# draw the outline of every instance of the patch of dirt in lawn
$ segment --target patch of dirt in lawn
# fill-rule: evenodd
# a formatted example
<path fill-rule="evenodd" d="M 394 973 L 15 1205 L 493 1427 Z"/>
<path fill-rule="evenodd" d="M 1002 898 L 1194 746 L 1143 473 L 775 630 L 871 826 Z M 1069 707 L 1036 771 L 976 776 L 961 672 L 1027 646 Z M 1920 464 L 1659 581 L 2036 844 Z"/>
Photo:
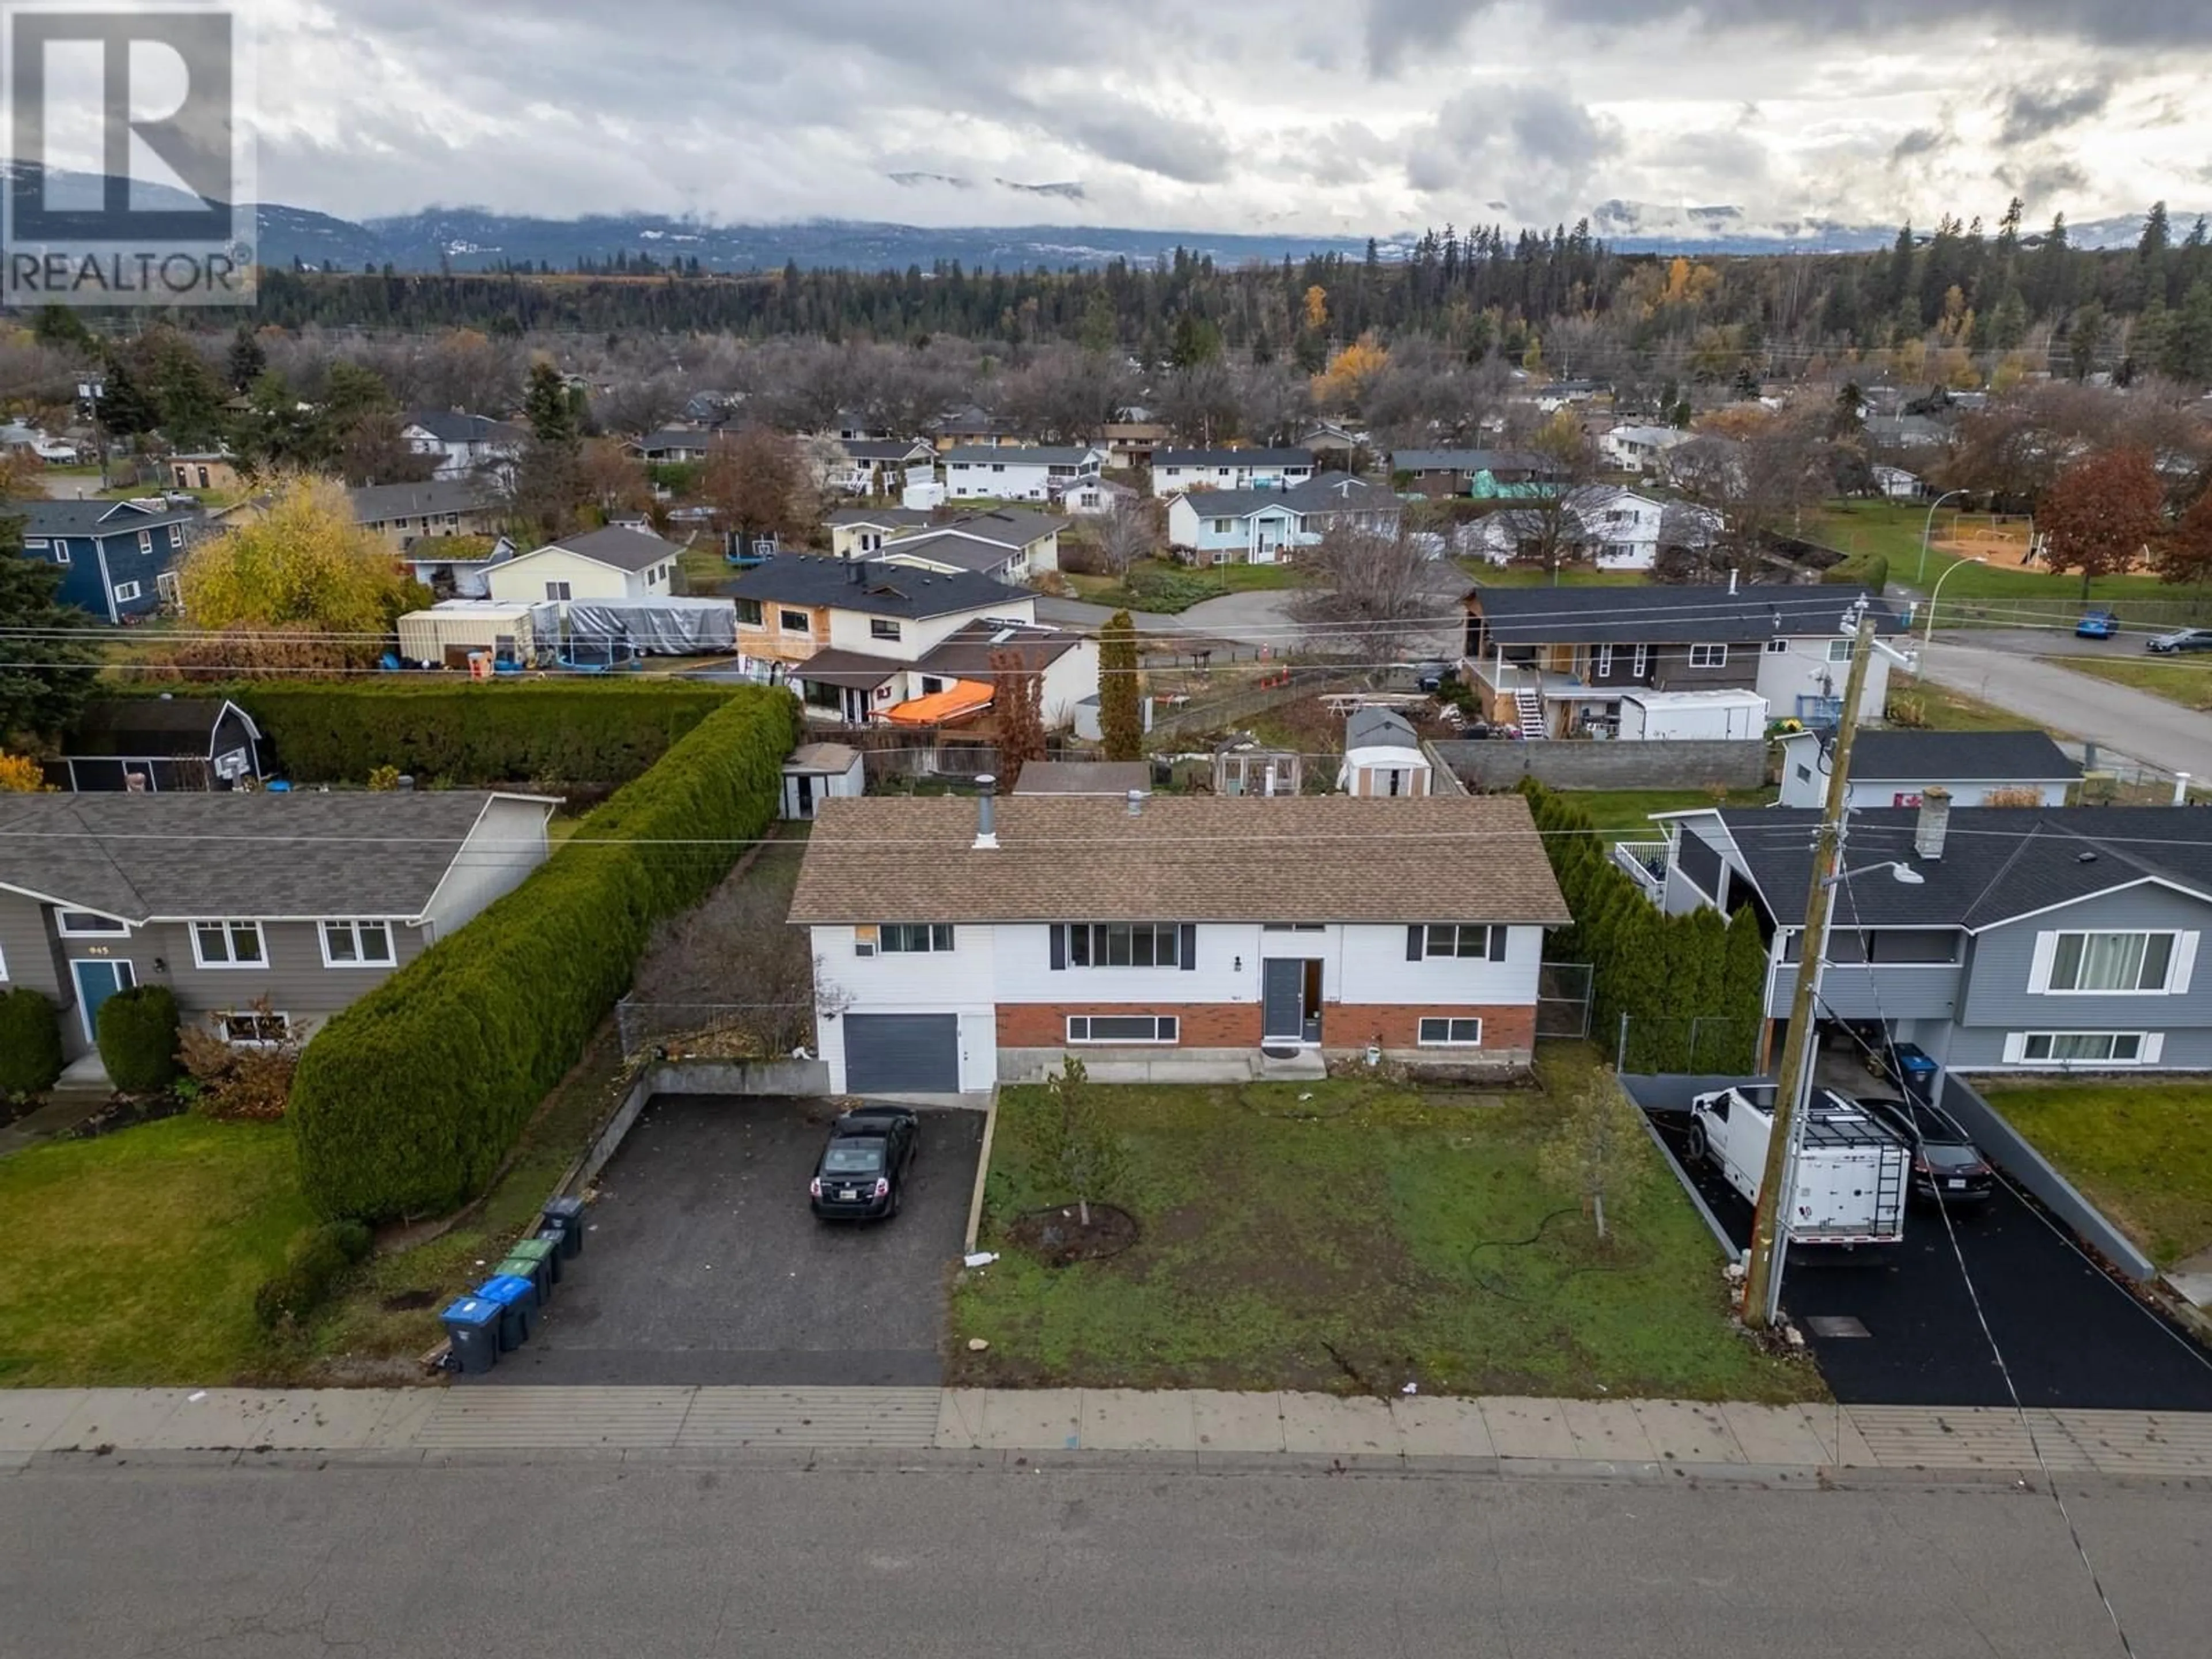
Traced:
<path fill-rule="evenodd" d="M 1051 1266 L 1062 1267 L 1079 1261 L 1101 1260 L 1121 1255 L 1136 1243 L 1139 1234 L 1136 1221 L 1128 1212 L 1115 1206 L 1097 1204 L 1089 1206 L 1087 1225 L 1078 1206 L 1056 1207 L 1021 1216 L 1006 1231 L 1012 1243 Z"/>

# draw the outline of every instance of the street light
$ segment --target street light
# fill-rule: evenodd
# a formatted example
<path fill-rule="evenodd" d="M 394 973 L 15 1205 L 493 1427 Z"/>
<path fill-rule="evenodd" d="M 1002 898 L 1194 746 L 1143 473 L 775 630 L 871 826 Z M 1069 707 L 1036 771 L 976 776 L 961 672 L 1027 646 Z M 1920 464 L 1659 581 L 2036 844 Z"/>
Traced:
<path fill-rule="evenodd" d="M 1936 606 L 1942 586 L 1960 569 L 1968 565 L 1979 565 L 1986 562 L 1985 556 L 1976 555 L 1959 561 L 1943 573 L 1936 584 L 1928 601 L 1926 626 L 1923 634 L 1923 655 L 1927 647 L 1931 647 Z"/>
<path fill-rule="evenodd" d="M 1919 562 L 1916 574 L 1916 582 L 1924 579 L 1934 518 L 1945 501 L 1972 493 L 1965 489 L 1954 489 L 1939 496 L 1930 507 L 1924 525 Z"/>
<path fill-rule="evenodd" d="M 1787 1204 L 1796 1189 L 1817 1050 L 1808 1030 L 1800 1047 L 1800 1062 L 1789 1077 L 1778 1079 L 1778 1112 L 1784 1095 L 1796 1107 L 1789 1116 L 1778 1189 L 1773 1194 L 1771 1262 L 1763 1278 L 1763 1324 L 1771 1329 L 1778 1317 L 1783 1277 L 1790 1237 Z M 1819 925 L 1813 936 L 1804 939 L 1800 965 L 1801 988 L 1808 975 L 1811 982 L 1794 1001 L 1793 1019 L 1812 1020 L 1820 1004 L 1820 986 L 1825 974 L 1832 911 L 1824 896 L 1857 878 L 1887 871 L 1896 882 L 1907 886 L 1924 885 L 1926 878 L 1905 860 L 1887 860 L 1852 870 L 1838 869 L 1817 881 Z M 1836 856 L 1840 866 L 1842 849 L 1839 832 Z M 1760 1208 L 1763 1212 L 1769 1195 L 1762 1190 Z"/>

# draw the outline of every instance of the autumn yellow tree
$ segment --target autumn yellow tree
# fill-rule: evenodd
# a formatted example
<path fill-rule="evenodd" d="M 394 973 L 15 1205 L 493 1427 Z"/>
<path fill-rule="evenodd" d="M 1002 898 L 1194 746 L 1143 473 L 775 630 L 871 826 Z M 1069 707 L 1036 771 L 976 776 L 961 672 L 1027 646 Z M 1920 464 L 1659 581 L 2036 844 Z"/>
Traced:
<path fill-rule="evenodd" d="M 0 793 L 40 793 L 47 791 L 52 787 L 46 781 L 43 769 L 38 761 L 31 757 L 0 752 Z"/>
<path fill-rule="evenodd" d="M 1325 328 L 1328 321 L 1326 289 L 1316 283 L 1309 287 L 1304 295 L 1304 325 L 1308 329 L 1317 331 Z"/>
<path fill-rule="evenodd" d="M 1368 386 L 1388 365 L 1389 355 L 1370 331 L 1334 354 L 1324 372 L 1314 378 L 1314 392 L 1317 402 L 1333 410 L 1345 411 L 1356 410 Z"/>
<path fill-rule="evenodd" d="M 183 611 L 195 629 L 204 632 L 279 633 L 325 645 L 332 659 L 374 661 L 396 616 L 422 594 L 383 540 L 357 526 L 343 487 L 327 479 L 295 474 L 278 479 L 259 511 L 194 548 L 178 568 Z"/>

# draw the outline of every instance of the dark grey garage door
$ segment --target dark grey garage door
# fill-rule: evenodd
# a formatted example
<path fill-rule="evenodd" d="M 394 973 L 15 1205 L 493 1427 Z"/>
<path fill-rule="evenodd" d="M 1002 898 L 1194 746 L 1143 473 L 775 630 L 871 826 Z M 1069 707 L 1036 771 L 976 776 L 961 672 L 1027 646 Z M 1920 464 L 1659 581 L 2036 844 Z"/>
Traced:
<path fill-rule="evenodd" d="M 843 1019 L 848 1093 L 954 1093 L 959 1091 L 959 1060 L 957 1015 L 848 1015 Z"/>

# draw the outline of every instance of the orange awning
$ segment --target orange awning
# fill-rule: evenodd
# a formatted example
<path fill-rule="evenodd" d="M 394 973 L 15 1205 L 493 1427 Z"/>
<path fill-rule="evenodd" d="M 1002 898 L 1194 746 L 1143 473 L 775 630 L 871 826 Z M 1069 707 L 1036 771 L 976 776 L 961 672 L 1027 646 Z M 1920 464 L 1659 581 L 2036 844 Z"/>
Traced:
<path fill-rule="evenodd" d="M 957 679 L 946 690 L 907 701 L 890 708 L 884 717 L 891 722 L 916 725 L 936 724 L 977 714 L 991 706 L 995 690 L 991 684 Z"/>

